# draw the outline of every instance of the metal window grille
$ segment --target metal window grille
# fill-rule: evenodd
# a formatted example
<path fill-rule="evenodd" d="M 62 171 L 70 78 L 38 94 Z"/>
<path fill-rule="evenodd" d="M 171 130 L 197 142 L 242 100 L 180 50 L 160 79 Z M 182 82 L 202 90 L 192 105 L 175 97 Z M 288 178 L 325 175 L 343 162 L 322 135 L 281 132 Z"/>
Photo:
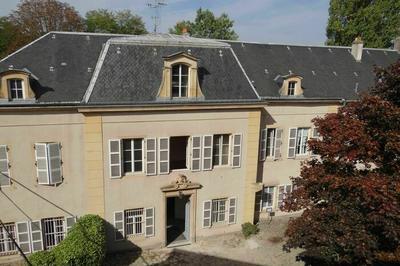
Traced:
<path fill-rule="evenodd" d="M 123 158 L 124 172 L 142 172 L 143 170 L 143 139 L 124 139 L 123 142 Z"/>
<path fill-rule="evenodd" d="M 216 135 L 214 136 L 213 155 L 213 162 L 214 166 L 228 165 L 229 161 L 229 137 L 228 133 L 223 135 Z"/>
<path fill-rule="evenodd" d="M 42 220 L 42 224 L 44 240 L 44 245 L 45 249 L 50 249 L 57 245 L 58 244 L 63 240 L 65 235 L 64 228 L 64 218 L 62 217 L 57 217 L 55 218 L 47 218 Z"/>
<path fill-rule="evenodd" d="M 16 251 L 17 250 L 15 245 L 9 236 L 6 230 L 7 229 L 8 231 L 14 239 L 16 238 L 15 231 L 15 224 L 13 223 L 7 223 L 9 224 L 5 224 L 4 227 L 0 226 L 0 254 L 10 252 Z"/>
<path fill-rule="evenodd" d="M 221 199 L 218 199 L 212 200 L 212 222 L 214 223 L 225 222 L 225 220 L 227 209 L 226 207 L 227 203 L 227 199 L 225 198 Z"/>
<path fill-rule="evenodd" d="M 144 209 L 142 208 L 139 208 L 135 209 L 125 210 L 125 219 L 126 235 L 139 235 L 143 234 L 144 222 L 145 221 L 144 216 Z"/>

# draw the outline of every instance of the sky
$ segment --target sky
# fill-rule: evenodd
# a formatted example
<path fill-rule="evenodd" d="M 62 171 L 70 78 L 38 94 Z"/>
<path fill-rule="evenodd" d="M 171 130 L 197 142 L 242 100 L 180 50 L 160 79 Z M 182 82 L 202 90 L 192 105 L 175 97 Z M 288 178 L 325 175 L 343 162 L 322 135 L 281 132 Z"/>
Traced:
<path fill-rule="evenodd" d="M 194 20 L 197 8 L 209 9 L 218 16 L 226 12 L 234 21 L 234 29 L 239 36 L 239 40 L 254 42 L 296 44 L 302 44 L 323 45 L 326 39 L 325 31 L 328 17 L 329 0 L 163 0 L 167 5 L 160 10 L 161 23 L 159 32 L 167 32 L 178 20 Z M 76 8 L 83 17 L 88 10 L 103 8 L 113 10 L 129 9 L 142 17 L 148 30 L 151 31 L 153 27 L 153 23 L 151 18 L 154 14 L 154 10 L 148 7 L 146 4 L 155 0 L 60 0 L 68 3 Z M 11 10 L 15 9 L 20 0 L 0 0 L 0 16 L 4 16 L 9 14 Z"/>

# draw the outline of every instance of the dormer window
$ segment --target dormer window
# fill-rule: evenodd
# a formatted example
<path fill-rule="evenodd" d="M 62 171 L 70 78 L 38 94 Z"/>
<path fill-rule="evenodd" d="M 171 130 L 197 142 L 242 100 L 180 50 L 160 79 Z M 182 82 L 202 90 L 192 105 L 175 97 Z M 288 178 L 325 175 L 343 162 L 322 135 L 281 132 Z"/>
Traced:
<path fill-rule="evenodd" d="M 188 83 L 189 71 L 189 67 L 183 64 L 177 64 L 172 67 L 172 97 L 175 98 L 187 97 L 188 91 Z"/>
<path fill-rule="evenodd" d="M 11 100 L 17 100 L 24 99 L 23 94 L 23 81 L 20 79 L 10 79 L 9 81 L 8 79 L 9 95 Z"/>
<path fill-rule="evenodd" d="M 290 81 L 288 84 L 288 90 L 287 95 L 289 96 L 293 96 L 295 95 L 296 87 L 296 83 L 298 83 L 294 81 Z"/>

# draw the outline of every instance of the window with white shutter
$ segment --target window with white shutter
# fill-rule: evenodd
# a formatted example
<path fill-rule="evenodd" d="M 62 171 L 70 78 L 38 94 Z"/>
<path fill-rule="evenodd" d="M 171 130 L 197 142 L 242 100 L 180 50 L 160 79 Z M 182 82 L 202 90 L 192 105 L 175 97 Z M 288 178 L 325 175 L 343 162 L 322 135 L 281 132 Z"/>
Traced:
<path fill-rule="evenodd" d="M 156 175 L 157 171 L 156 162 L 156 138 L 148 138 L 145 140 L 146 146 L 146 175 Z"/>
<path fill-rule="evenodd" d="M 289 131 L 288 148 L 288 158 L 295 158 L 296 150 L 296 144 L 297 128 L 290 128 Z"/>
<path fill-rule="evenodd" d="M 61 148 L 60 143 L 35 143 L 35 149 L 36 163 L 38 182 L 39 184 L 50 185 L 55 185 L 61 183 L 63 178 L 62 175 L 62 171 Z"/>
<path fill-rule="evenodd" d="M 200 171 L 201 169 L 201 137 L 199 136 L 192 136 L 191 139 L 191 170 L 194 171 Z"/>
<path fill-rule="evenodd" d="M 154 236 L 154 231 L 155 218 L 154 207 L 150 208 L 146 208 L 145 211 L 145 236 L 148 237 Z"/>
<path fill-rule="evenodd" d="M 241 162 L 242 144 L 242 134 L 234 134 L 233 136 L 233 140 L 232 157 L 232 167 L 236 168 L 241 166 Z"/>
<path fill-rule="evenodd" d="M 162 137 L 164 138 L 159 138 L 159 143 L 158 141 L 159 147 L 158 146 L 159 156 L 159 161 L 158 159 L 159 167 L 159 174 L 168 174 L 169 172 L 169 138 L 167 137 Z"/>
<path fill-rule="evenodd" d="M 260 161 L 264 161 L 266 158 L 266 152 L 267 134 L 267 129 L 263 129 L 261 130 L 260 143 L 260 154 L 259 159 Z"/>
<path fill-rule="evenodd" d="M 228 199 L 229 206 L 228 213 L 228 224 L 232 224 L 236 223 L 236 219 L 237 205 L 237 199 L 236 197 L 232 197 Z"/>
<path fill-rule="evenodd" d="M 207 228 L 211 227 L 211 215 L 212 201 L 210 200 L 208 200 L 203 202 L 203 221 L 202 226 L 203 228 Z"/>
<path fill-rule="evenodd" d="M 109 166 L 110 178 L 121 178 L 122 174 L 121 157 L 121 140 L 119 139 L 112 139 L 110 140 L 109 141 Z"/>
<path fill-rule="evenodd" d="M 207 135 L 203 136 L 203 162 L 202 169 L 205 170 L 211 170 L 212 168 L 213 150 L 213 136 L 211 135 Z"/>
<path fill-rule="evenodd" d="M 27 221 L 22 221 L 24 222 L 20 222 L 16 223 L 17 233 L 17 237 L 18 243 L 21 249 L 24 253 L 30 253 L 31 251 L 30 239 L 29 228 L 29 222 Z"/>
<path fill-rule="evenodd" d="M 118 211 L 114 212 L 114 219 L 115 237 L 115 241 L 119 241 L 124 239 L 125 235 L 124 228 L 125 228 L 124 223 L 124 211 Z"/>
<path fill-rule="evenodd" d="M 5 226 L 0 225 L 0 256 L 4 254 L 6 255 L 9 252 L 17 251 L 17 247 L 12 239 L 16 239 L 16 227 L 14 223 L 7 223 L 3 225 Z"/>
<path fill-rule="evenodd" d="M 275 145 L 275 151 L 274 158 L 277 159 L 281 158 L 282 156 L 282 148 L 281 150 L 282 145 L 282 141 L 283 129 L 278 129 L 276 130 Z"/>
<path fill-rule="evenodd" d="M 11 185 L 10 173 L 9 168 L 8 148 L 6 145 L 0 145 L 0 187 L 3 186 L 7 186 Z"/>
<path fill-rule="evenodd" d="M 31 232 L 31 236 L 32 252 L 40 251 L 43 250 L 42 228 L 42 225 L 40 220 L 38 221 L 34 221 L 30 222 Z"/>

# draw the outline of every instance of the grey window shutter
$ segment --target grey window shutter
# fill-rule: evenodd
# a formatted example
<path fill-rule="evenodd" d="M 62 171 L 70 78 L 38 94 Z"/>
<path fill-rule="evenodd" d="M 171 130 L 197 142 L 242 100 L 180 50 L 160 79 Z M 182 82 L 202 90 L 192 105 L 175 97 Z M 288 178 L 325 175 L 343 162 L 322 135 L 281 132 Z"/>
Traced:
<path fill-rule="evenodd" d="M 24 253 L 30 253 L 31 251 L 30 239 L 29 230 L 29 223 L 26 221 L 22 221 L 24 222 L 20 222 L 16 223 L 17 235 L 17 237 L 18 243 L 21 249 Z"/>
<path fill-rule="evenodd" d="M 236 197 L 232 197 L 228 199 L 229 206 L 228 215 L 228 224 L 232 224 L 236 223 L 236 219 L 237 205 L 237 199 Z"/>
<path fill-rule="evenodd" d="M 236 168 L 241 166 L 241 162 L 242 144 L 242 134 L 234 134 L 233 136 L 233 140 L 232 157 L 232 167 Z"/>
<path fill-rule="evenodd" d="M 31 241 L 32 247 L 32 252 L 35 252 L 43 250 L 42 228 L 41 222 L 39 219 L 38 221 L 34 221 L 30 222 Z"/>
<path fill-rule="evenodd" d="M 154 211 L 154 207 L 150 208 L 146 208 L 145 211 L 145 236 L 147 237 L 154 236 L 154 222 L 155 222 L 154 218 L 155 214 Z"/>
<path fill-rule="evenodd" d="M 213 136 L 211 135 L 207 135 L 203 136 L 203 160 L 202 169 L 205 170 L 210 170 L 212 169 L 213 143 Z"/>
<path fill-rule="evenodd" d="M 125 236 L 124 227 L 125 229 L 124 220 L 124 211 L 118 211 L 114 212 L 114 218 L 115 236 L 115 240 L 118 241 L 123 240 Z"/>
<path fill-rule="evenodd" d="M 60 143 L 49 143 L 47 146 L 48 150 L 48 154 L 49 170 L 50 176 L 49 181 L 50 179 L 50 184 L 58 184 L 62 182 L 62 170 L 61 151 L 61 147 Z"/>
<path fill-rule="evenodd" d="M 290 128 L 289 131 L 288 148 L 288 158 L 295 158 L 296 146 L 297 128 Z"/>
<path fill-rule="evenodd" d="M 110 178 L 121 178 L 122 174 L 122 168 L 121 159 L 122 161 L 121 154 L 121 140 L 119 139 L 113 139 L 109 140 L 109 164 Z"/>
<path fill-rule="evenodd" d="M 169 172 L 169 137 L 162 137 L 164 138 L 159 138 L 159 143 L 158 141 L 159 147 L 158 148 L 159 154 L 159 162 L 158 160 L 159 166 L 159 174 L 168 174 Z"/>
<path fill-rule="evenodd" d="M 37 171 L 38 183 L 41 184 L 50 184 L 48 166 L 48 155 L 47 144 L 45 143 L 36 143 L 35 146 L 36 165 Z"/>
<path fill-rule="evenodd" d="M 76 222 L 76 217 L 70 216 L 72 217 L 66 217 L 65 220 L 64 225 L 65 223 L 65 232 L 68 233 L 69 233 L 69 232 L 72 228 L 73 226 Z"/>
<path fill-rule="evenodd" d="M 267 129 L 263 129 L 261 130 L 260 143 L 260 152 L 259 150 L 260 157 L 260 161 L 264 161 L 266 158 L 266 149 L 267 133 Z"/>
<path fill-rule="evenodd" d="M 191 139 L 191 170 L 194 171 L 200 171 L 201 169 L 201 137 L 199 136 L 193 136 Z"/>
<path fill-rule="evenodd" d="M 8 149 L 6 145 L 0 145 L 0 186 L 7 186 L 11 185 L 10 173 L 9 168 Z"/>
<path fill-rule="evenodd" d="M 156 162 L 157 158 L 156 149 L 156 138 L 147 138 L 145 142 L 146 146 L 146 175 L 156 175 L 157 171 Z"/>
<path fill-rule="evenodd" d="M 211 227 L 211 211 L 212 201 L 210 200 L 208 200 L 203 202 L 203 221 L 202 226 L 203 228 L 207 228 Z"/>
<path fill-rule="evenodd" d="M 282 156 L 282 141 L 283 129 L 276 129 L 275 146 L 274 158 L 277 159 L 281 158 Z"/>

